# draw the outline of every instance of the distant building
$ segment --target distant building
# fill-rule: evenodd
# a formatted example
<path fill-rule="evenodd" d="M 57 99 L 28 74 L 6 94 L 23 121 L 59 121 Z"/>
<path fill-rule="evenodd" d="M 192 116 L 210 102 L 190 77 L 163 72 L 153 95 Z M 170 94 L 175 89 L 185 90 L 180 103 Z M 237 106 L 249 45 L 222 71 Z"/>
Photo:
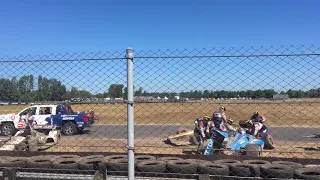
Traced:
<path fill-rule="evenodd" d="M 289 95 L 287 94 L 275 94 L 274 96 L 273 94 L 273 99 L 289 99 Z"/>
<path fill-rule="evenodd" d="M 134 99 L 134 101 L 139 102 L 148 102 L 155 101 L 158 99 L 152 96 L 135 96 Z"/>

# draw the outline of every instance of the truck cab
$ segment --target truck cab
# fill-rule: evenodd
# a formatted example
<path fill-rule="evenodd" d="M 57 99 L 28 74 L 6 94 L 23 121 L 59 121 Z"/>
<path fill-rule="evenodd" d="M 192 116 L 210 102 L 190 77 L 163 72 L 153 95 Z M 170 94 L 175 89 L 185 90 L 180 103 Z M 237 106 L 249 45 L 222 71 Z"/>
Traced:
<path fill-rule="evenodd" d="M 0 129 L 2 135 L 14 135 L 17 130 L 24 129 L 30 124 L 34 129 L 51 129 L 54 127 L 61 130 L 63 134 L 68 135 L 73 135 L 79 133 L 83 131 L 85 127 L 89 127 L 93 124 L 93 120 L 89 119 L 88 115 L 84 113 L 74 113 L 70 105 L 60 104 L 55 105 L 35 105 L 27 107 L 22 110 L 16 114 L 0 115 L 0 122 L 1 124 Z M 32 112 L 27 116 L 29 108 Z"/>

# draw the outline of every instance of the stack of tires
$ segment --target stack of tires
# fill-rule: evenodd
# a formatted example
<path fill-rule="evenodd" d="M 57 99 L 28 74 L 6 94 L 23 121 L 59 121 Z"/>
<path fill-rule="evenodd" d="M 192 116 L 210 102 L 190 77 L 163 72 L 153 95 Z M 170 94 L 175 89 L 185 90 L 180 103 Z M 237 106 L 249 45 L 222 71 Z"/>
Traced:
<path fill-rule="evenodd" d="M 292 178 L 301 179 L 320 179 L 320 166 L 308 166 L 293 162 L 287 161 L 275 161 L 271 162 L 262 160 L 245 160 L 241 161 L 232 159 L 226 159 L 210 161 L 195 159 L 183 159 L 179 157 L 157 157 L 150 155 L 135 155 L 135 169 L 137 172 L 154 173 L 165 173 L 188 174 L 208 174 L 214 176 L 226 176 L 249 177 L 274 178 L 280 178 L 288 179 Z M 119 171 L 127 171 L 128 163 L 127 155 L 109 155 L 111 156 L 95 155 L 85 156 L 81 157 L 76 155 L 60 155 L 56 156 L 46 155 L 38 155 L 40 156 L 27 157 L 0 157 L 0 167 L 42 168 L 77 170 L 96 170 Z"/>

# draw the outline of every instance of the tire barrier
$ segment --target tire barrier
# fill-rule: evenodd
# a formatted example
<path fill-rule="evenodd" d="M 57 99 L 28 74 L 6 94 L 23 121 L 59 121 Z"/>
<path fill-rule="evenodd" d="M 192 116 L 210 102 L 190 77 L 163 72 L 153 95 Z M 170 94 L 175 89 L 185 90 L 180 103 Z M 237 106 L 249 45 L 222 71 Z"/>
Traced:
<path fill-rule="evenodd" d="M 260 168 L 259 166 L 255 164 L 241 163 L 236 163 L 231 165 L 230 166 L 230 175 L 234 176 L 245 177 L 259 177 L 260 175 Z"/>
<path fill-rule="evenodd" d="M 218 160 L 214 161 L 214 163 L 223 164 L 225 164 L 229 166 L 236 163 L 241 163 L 241 161 L 232 159 L 220 159 L 222 160 Z"/>
<path fill-rule="evenodd" d="M 311 167 L 298 163 L 289 161 L 269 161 L 253 159 L 254 160 L 244 160 L 224 159 L 216 160 L 211 162 L 206 160 L 198 159 L 183 159 L 179 157 L 172 157 L 168 156 L 164 157 L 158 157 L 150 155 L 137 155 L 135 158 L 135 166 L 136 172 L 156 174 L 180 174 L 181 176 L 191 174 L 205 174 L 214 176 L 253 177 L 259 177 L 267 179 L 269 178 L 288 179 L 296 178 L 297 179 L 320 179 L 320 166 L 316 166 L 317 164 Z M 86 171 L 98 170 L 102 172 L 127 172 L 128 166 L 128 160 L 127 155 L 111 155 L 107 156 L 99 155 L 80 156 L 74 155 L 61 155 L 57 156 L 47 155 L 38 155 L 40 156 L 22 157 L 14 157 L 4 156 L 0 157 L 0 167 L 25 168 L 45 169 L 76 170 L 88 170 Z"/>
<path fill-rule="evenodd" d="M 229 171 L 229 167 L 228 165 L 212 163 L 213 162 L 206 162 L 204 163 L 197 166 L 199 166 L 198 169 L 199 173 L 202 174 L 217 175 L 228 176 L 230 174 Z"/>
<path fill-rule="evenodd" d="M 8 167 L 23 168 L 27 166 L 27 161 L 28 159 L 24 157 L 11 157 L 5 156 L 7 157 L 2 158 L 0 164 L 0 166 L 4 167 Z"/>
<path fill-rule="evenodd" d="M 58 169 L 78 169 L 79 165 L 79 159 L 73 158 L 61 158 L 59 159 L 53 160 L 52 163 L 52 167 Z"/>
<path fill-rule="evenodd" d="M 294 169 L 301 168 L 304 166 L 302 164 L 294 162 L 288 161 L 273 161 L 272 164 L 286 165 L 292 167 Z"/>
<path fill-rule="evenodd" d="M 172 160 L 167 162 L 167 166 L 168 172 L 175 173 L 179 173 L 184 174 L 188 173 L 193 174 L 197 173 L 197 168 L 198 170 L 197 163 L 187 160 Z"/>
<path fill-rule="evenodd" d="M 155 156 L 147 155 L 139 155 L 135 156 L 135 161 L 136 163 L 144 161 L 155 160 L 156 160 L 156 157 Z"/>
<path fill-rule="evenodd" d="M 165 173 L 166 171 L 166 162 L 162 161 L 152 160 L 148 160 L 146 161 L 142 161 L 138 162 L 136 166 L 137 166 L 137 171 L 142 172 L 148 172 Z"/>
<path fill-rule="evenodd" d="M 52 167 L 52 163 L 50 163 L 54 160 L 54 156 L 50 156 L 50 155 L 48 156 L 35 156 L 28 158 L 27 163 L 27 167 L 30 168 L 50 168 Z"/>
<path fill-rule="evenodd" d="M 299 168 L 295 170 L 294 173 L 295 178 L 300 179 L 320 179 L 320 168 Z"/>
<path fill-rule="evenodd" d="M 247 164 L 258 165 L 259 166 L 263 165 L 272 164 L 268 161 L 262 160 L 246 160 L 242 161 L 242 163 Z"/>
<path fill-rule="evenodd" d="M 263 165 L 259 168 L 261 168 L 261 177 L 266 178 L 283 178 L 292 179 L 293 177 L 293 168 L 289 166 L 285 165 L 277 164 L 265 164 L 267 165 Z"/>
<path fill-rule="evenodd" d="M 165 161 L 166 162 L 172 160 L 183 160 L 183 159 L 179 157 L 174 157 L 166 156 L 164 157 L 158 157 L 157 159 L 161 161 Z"/>

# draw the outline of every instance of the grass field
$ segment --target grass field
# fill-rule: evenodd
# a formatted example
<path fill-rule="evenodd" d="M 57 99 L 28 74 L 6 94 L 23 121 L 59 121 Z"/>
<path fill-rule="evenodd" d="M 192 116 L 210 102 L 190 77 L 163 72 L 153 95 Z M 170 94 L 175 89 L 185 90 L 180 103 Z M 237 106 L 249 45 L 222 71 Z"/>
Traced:
<path fill-rule="evenodd" d="M 247 119 L 255 111 L 260 111 L 267 119 L 267 124 L 273 126 L 298 126 L 313 127 L 318 125 L 320 121 L 320 103 L 308 102 L 297 102 L 291 103 L 278 101 L 280 102 L 247 102 L 249 103 L 225 102 L 220 103 L 214 102 L 179 103 L 138 103 L 134 104 L 134 116 L 135 124 L 175 124 L 192 125 L 195 119 L 206 114 L 211 115 L 221 104 L 227 108 L 227 117 L 235 120 L 235 122 L 242 119 Z M 95 113 L 99 120 L 98 124 L 127 124 L 127 108 L 126 104 L 87 104 L 85 105 L 72 105 L 74 111 L 83 111 L 91 109 L 95 109 Z M 27 106 L 0 106 L 0 114 L 17 112 Z"/>

